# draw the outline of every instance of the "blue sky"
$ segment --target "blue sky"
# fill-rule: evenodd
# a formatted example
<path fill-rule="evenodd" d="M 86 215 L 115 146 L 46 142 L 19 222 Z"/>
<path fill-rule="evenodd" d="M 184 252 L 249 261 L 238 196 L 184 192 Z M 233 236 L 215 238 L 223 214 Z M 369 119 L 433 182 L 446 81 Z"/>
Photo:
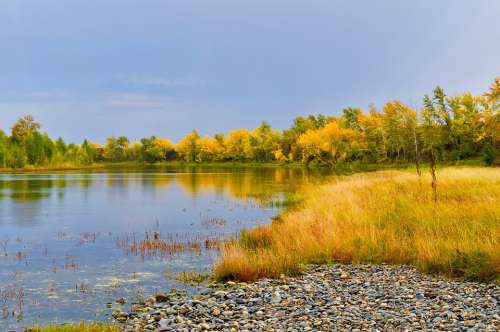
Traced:
<path fill-rule="evenodd" d="M 346 106 L 366 107 L 371 103 L 381 106 L 385 101 L 396 98 L 415 106 L 420 105 L 422 96 L 439 83 L 450 94 L 466 91 L 483 93 L 500 71 L 500 1 L 423 0 L 419 1 L 262 0 L 99 0 L 15 0 L 0 3 L 0 128 L 7 130 L 18 117 L 31 112 L 43 125 L 43 129 L 51 135 L 79 142 L 85 137 L 101 142 L 109 135 L 126 135 L 134 139 L 155 134 L 176 140 L 194 127 L 204 135 L 241 127 L 256 127 L 264 118 L 277 128 L 287 128 L 295 116 L 312 113 L 337 114 Z"/>

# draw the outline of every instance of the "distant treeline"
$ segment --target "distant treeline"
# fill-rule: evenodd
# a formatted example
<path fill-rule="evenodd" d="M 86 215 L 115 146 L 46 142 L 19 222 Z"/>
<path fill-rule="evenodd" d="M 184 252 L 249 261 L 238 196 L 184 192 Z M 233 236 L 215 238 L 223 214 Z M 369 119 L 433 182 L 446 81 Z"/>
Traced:
<path fill-rule="evenodd" d="M 306 117 L 296 117 L 291 127 L 282 131 L 274 129 L 265 122 L 253 130 L 239 129 L 209 137 L 199 135 L 195 129 L 175 144 L 167 139 L 154 136 L 142 139 L 138 142 L 132 142 L 126 137 L 109 137 L 103 146 L 86 140 L 81 144 L 67 144 L 60 138 L 53 140 L 46 134 L 40 132 L 40 125 L 29 114 L 15 122 L 10 137 L 0 130 L 0 168 L 84 166 L 100 162 L 138 161 L 152 163 L 164 161 L 207 162 L 298 162 L 331 165 L 343 162 L 359 161 L 369 163 L 412 162 L 430 158 L 436 161 L 453 161 L 482 156 L 487 164 L 493 163 L 495 152 L 500 146 L 500 77 L 497 77 L 487 93 L 477 96 L 467 93 L 448 97 L 440 87 L 435 88 L 432 95 L 424 96 L 422 109 L 418 111 L 397 100 L 387 102 L 380 111 L 371 105 L 367 112 L 357 108 L 344 108 L 341 116 L 310 115 Z"/>

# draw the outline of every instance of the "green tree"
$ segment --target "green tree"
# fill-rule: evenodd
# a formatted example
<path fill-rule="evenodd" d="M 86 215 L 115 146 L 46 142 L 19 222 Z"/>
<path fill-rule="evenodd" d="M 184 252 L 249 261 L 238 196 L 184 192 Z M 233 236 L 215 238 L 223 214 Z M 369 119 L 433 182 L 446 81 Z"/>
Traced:
<path fill-rule="evenodd" d="M 6 168 L 6 163 L 7 145 L 7 138 L 4 132 L 0 129 L 0 168 Z"/>
<path fill-rule="evenodd" d="M 349 128 L 358 131 L 360 130 L 359 119 L 359 117 L 362 113 L 361 109 L 357 108 L 347 107 L 342 110 L 343 115 L 342 116 L 342 117 L 345 122 L 346 129 L 347 128 Z"/>
<path fill-rule="evenodd" d="M 78 149 L 77 152 L 77 161 L 79 164 L 86 165 L 90 165 L 94 163 L 95 161 L 96 156 L 96 152 L 94 146 L 86 139 L 85 139 Z"/>
<path fill-rule="evenodd" d="M 487 142 L 484 147 L 483 158 L 484 161 L 486 165 L 491 166 L 494 164 L 495 156 L 494 149 L 491 143 Z"/>

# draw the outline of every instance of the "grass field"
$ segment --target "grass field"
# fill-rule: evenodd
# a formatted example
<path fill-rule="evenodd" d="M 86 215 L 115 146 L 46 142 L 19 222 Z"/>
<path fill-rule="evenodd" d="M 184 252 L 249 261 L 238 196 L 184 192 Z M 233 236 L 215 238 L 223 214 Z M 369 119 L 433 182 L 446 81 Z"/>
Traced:
<path fill-rule="evenodd" d="M 214 277 L 219 280 L 235 279 L 245 281 L 268 277 L 278 277 L 282 274 L 297 275 L 304 271 L 306 265 L 312 263 L 353 262 L 412 264 L 422 271 L 483 281 L 500 280 L 500 168 L 462 167 L 448 167 L 438 171 L 437 203 L 434 202 L 429 176 L 426 172 L 421 179 L 412 171 L 383 171 L 359 174 L 338 178 L 333 182 L 305 193 L 305 199 L 297 206 L 286 210 L 271 224 L 242 232 L 239 240 L 226 246 L 214 268 Z"/>

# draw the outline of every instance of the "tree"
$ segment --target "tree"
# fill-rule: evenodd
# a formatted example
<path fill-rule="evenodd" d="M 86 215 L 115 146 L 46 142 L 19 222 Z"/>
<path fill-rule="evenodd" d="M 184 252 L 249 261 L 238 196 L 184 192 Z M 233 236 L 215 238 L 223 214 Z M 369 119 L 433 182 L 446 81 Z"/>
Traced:
<path fill-rule="evenodd" d="M 104 158 L 110 161 L 122 161 L 126 159 L 126 152 L 129 145 L 129 140 L 126 136 L 121 136 L 117 138 L 113 136 L 107 138 L 106 146 L 105 144 L 104 149 Z"/>
<path fill-rule="evenodd" d="M 226 157 L 231 160 L 238 161 L 246 161 L 250 160 L 254 157 L 254 153 L 253 148 L 251 142 L 252 137 L 250 132 L 246 129 L 238 129 L 230 132 L 226 139 L 224 144 L 226 148 Z"/>
<path fill-rule="evenodd" d="M 496 110 L 500 109 L 500 76 L 496 77 L 489 90 L 485 95 L 487 99 L 491 104 L 491 108 L 492 110 Z"/>
<path fill-rule="evenodd" d="M 44 164 L 45 160 L 44 145 L 43 138 L 41 134 L 37 132 L 34 132 L 26 137 L 24 143 L 27 159 L 28 164 L 36 166 Z"/>
<path fill-rule="evenodd" d="M 215 138 L 211 138 L 206 136 L 199 140 L 199 150 L 198 159 L 200 162 L 209 161 L 222 160 L 224 157 L 224 148 L 220 141 Z"/>
<path fill-rule="evenodd" d="M 357 132 L 350 128 L 343 128 L 336 122 L 330 122 L 325 127 L 315 130 L 310 130 L 299 137 L 298 144 L 302 150 L 302 160 L 307 163 L 315 161 L 321 163 L 334 164 L 341 161 L 350 161 L 362 148 L 362 140 Z"/>
<path fill-rule="evenodd" d="M 359 117 L 362 113 L 361 109 L 357 108 L 347 107 L 342 110 L 343 114 L 342 118 L 345 122 L 345 126 L 348 128 L 359 131 L 360 130 L 359 121 Z"/>
<path fill-rule="evenodd" d="M 95 162 L 96 154 L 95 146 L 90 142 L 86 139 L 85 139 L 77 151 L 77 155 L 78 161 L 80 164 L 87 165 L 91 165 Z"/>
<path fill-rule="evenodd" d="M 0 168 L 6 168 L 6 160 L 7 146 L 6 142 L 7 138 L 4 132 L 0 129 Z"/>
<path fill-rule="evenodd" d="M 486 99 L 481 96 L 474 96 L 470 93 L 463 94 L 448 98 L 449 105 L 452 116 L 450 130 L 450 137 L 449 139 L 453 146 L 452 157 L 453 160 L 463 159 L 472 156 L 476 151 L 480 150 L 479 141 L 482 140 L 483 124 L 484 113 L 488 107 Z"/>
<path fill-rule="evenodd" d="M 16 122 L 12 128 L 12 136 L 16 139 L 21 141 L 30 135 L 38 131 L 42 127 L 39 123 L 35 121 L 33 115 L 27 115 L 22 117 Z"/>
<path fill-rule="evenodd" d="M 488 142 L 487 142 L 484 147 L 484 151 L 483 158 L 484 161 L 487 166 L 492 166 L 494 162 L 495 157 L 494 150 L 493 146 Z"/>
<path fill-rule="evenodd" d="M 371 107 L 369 114 L 360 114 L 358 118 L 360 129 L 364 136 L 366 141 L 366 151 L 365 158 L 371 162 L 384 162 L 387 158 L 387 139 L 388 141 L 385 122 L 383 114 L 377 112 L 376 107 Z"/>
<path fill-rule="evenodd" d="M 175 151 L 179 154 L 179 156 L 187 162 L 199 162 L 200 143 L 199 145 L 200 137 L 196 130 L 192 130 L 192 132 L 184 137 L 179 141 L 175 147 Z"/>
<path fill-rule="evenodd" d="M 269 161 L 275 158 L 275 154 L 274 156 L 275 151 L 279 149 L 279 144 L 281 137 L 280 133 L 272 129 L 268 123 L 264 121 L 259 127 L 253 130 L 252 135 L 252 144 L 254 152 L 254 157 L 256 161 Z"/>
<path fill-rule="evenodd" d="M 390 102 L 386 103 L 383 109 L 383 121 L 384 129 L 387 139 L 387 152 L 389 156 L 398 160 L 402 157 L 405 161 L 414 150 L 413 140 L 417 122 L 415 110 L 397 100 Z"/>

